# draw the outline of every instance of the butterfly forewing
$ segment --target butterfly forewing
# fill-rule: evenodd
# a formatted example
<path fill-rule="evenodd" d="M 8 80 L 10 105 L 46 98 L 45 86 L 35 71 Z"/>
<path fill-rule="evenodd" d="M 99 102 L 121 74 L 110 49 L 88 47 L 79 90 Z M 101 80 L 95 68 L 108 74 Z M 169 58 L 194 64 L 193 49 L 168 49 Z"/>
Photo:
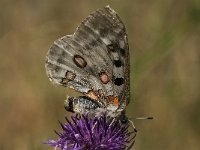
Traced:
<path fill-rule="evenodd" d="M 129 58 L 128 43 L 125 28 L 121 20 L 118 16 L 114 10 L 108 6 L 104 8 L 97 10 L 87 17 L 79 26 L 73 35 L 69 36 L 65 36 L 55 41 L 53 45 L 50 49 L 47 55 L 46 67 L 47 73 L 51 81 L 56 84 L 72 88 L 87 95 L 89 92 L 94 91 L 94 93 L 102 94 L 106 97 L 111 96 L 115 97 L 119 97 L 119 100 L 121 109 L 126 106 L 129 100 Z"/>

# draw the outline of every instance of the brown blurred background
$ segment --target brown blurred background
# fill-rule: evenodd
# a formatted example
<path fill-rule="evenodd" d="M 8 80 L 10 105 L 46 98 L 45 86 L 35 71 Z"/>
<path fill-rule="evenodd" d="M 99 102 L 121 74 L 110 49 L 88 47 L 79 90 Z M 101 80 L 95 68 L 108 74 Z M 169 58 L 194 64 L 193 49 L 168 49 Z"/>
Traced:
<path fill-rule="evenodd" d="M 155 119 L 151 121 L 145 120 L 134 120 L 136 126 L 139 130 L 135 146 L 135 150 L 199 150 L 200 146 L 200 78 L 200 0 L 168 0 L 164 1 L 158 0 L 50 0 L 0 0 L 0 72 L 0 150 L 51 150 L 54 148 L 41 144 L 49 137 L 54 139 L 57 137 L 52 130 L 60 128 L 57 120 L 64 121 L 65 111 L 63 107 L 63 101 L 69 91 L 64 88 L 53 86 L 49 81 L 46 75 L 44 65 L 46 52 L 54 40 L 67 34 L 72 34 L 79 23 L 93 11 L 108 4 L 115 9 L 123 21 L 127 29 L 129 40 L 131 59 L 131 92 L 132 96 L 131 103 L 128 107 L 128 117 L 153 116 Z"/>

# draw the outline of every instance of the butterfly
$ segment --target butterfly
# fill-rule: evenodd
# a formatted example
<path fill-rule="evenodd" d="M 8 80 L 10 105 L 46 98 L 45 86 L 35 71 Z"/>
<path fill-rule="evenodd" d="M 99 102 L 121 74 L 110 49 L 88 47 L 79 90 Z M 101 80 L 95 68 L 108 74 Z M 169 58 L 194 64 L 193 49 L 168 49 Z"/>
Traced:
<path fill-rule="evenodd" d="M 78 27 L 73 35 L 67 35 L 56 40 L 48 51 L 46 58 L 46 64 L 45 64 L 47 75 L 52 83 L 73 89 L 83 94 L 83 96 L 73 97 L 68 96 L 65 102 L 65 108 L 69 111 L 81 114 L 87 113 L 88 112 L 97 114 L 102 112 L 107 112 L 110 116 L 119 117 L 125 120 L 125 109 L 130 100 L 130 83 L 129 74 L 130 70 L 128 41 L 125 27 L 120 18 L 114 10 L 108 6 L 101 9 L 98 9 L 89 15 Z"/>

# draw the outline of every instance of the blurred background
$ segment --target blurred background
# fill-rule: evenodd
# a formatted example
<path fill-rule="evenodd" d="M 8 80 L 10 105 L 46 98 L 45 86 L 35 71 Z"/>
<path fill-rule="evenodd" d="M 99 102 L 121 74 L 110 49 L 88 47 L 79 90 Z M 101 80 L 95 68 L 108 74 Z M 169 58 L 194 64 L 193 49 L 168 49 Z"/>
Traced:
<path fill-rule="evenodd" d="M 199 150 L 200 146 L 200 51 L 200 0 L 169 0 L 165 1 L 155 0 L 67 0 L 21 0 L 17 1 L 13 0 L 0 0 L 0 77 L 0 150 L 50 150 L 54 149 L 41 143 L 49 138 L 56 139 L 57 137 L 53 131 L 60 130 L 58 120 L 64 122 L 64 116 L 66 113 L 63 107 L 63 102 L 67 93 L 71 95 L 71 91 L 61 87 L 56 87 L 51 84 L 46 75 L 44 66 L 45 62 L 45 56 L 53 41 L 67 34 L 72 34 L 81 21 L 97 8 L 101 8 L 108 4 L 116 11 L 123 21 L 127 30 L 129 41 L 131 60 L 131 102 L 128 107 L 127 112 L 129 117 L 153 116 L 155 120 L 134 120 L 135 124 L 139 131 L 134 148 L 136 150 Z"/>

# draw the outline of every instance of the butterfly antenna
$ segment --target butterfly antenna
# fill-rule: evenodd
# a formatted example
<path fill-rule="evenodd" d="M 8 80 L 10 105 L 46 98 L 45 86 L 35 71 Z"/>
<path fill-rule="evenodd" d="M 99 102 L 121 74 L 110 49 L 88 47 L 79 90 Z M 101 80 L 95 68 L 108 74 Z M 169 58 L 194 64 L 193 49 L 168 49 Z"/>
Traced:
<path fill-rule="evenodd" d="M 136 118 L 131 118 L 129 119 L 142 120 L 152 120 L 154 118 L 152 117 L 134 117 Z"/>
<path fill-rule="evenodd" d="M 137 118 L 132 118 L 128 119 L 130 123 L 131 123 L 133 127 L 135 132 L 137 132 L 137 130 L 132 120 L 134 119 L 141 120 L 152 120 L 154 118 L 152 117 L 135 117 Z"/>
<path fill-rule="evenodd" d="M 132 125 L 135 132 L 137 132 L 137 130 L 132 120 L 128 119 L 128 120 Z"/>

